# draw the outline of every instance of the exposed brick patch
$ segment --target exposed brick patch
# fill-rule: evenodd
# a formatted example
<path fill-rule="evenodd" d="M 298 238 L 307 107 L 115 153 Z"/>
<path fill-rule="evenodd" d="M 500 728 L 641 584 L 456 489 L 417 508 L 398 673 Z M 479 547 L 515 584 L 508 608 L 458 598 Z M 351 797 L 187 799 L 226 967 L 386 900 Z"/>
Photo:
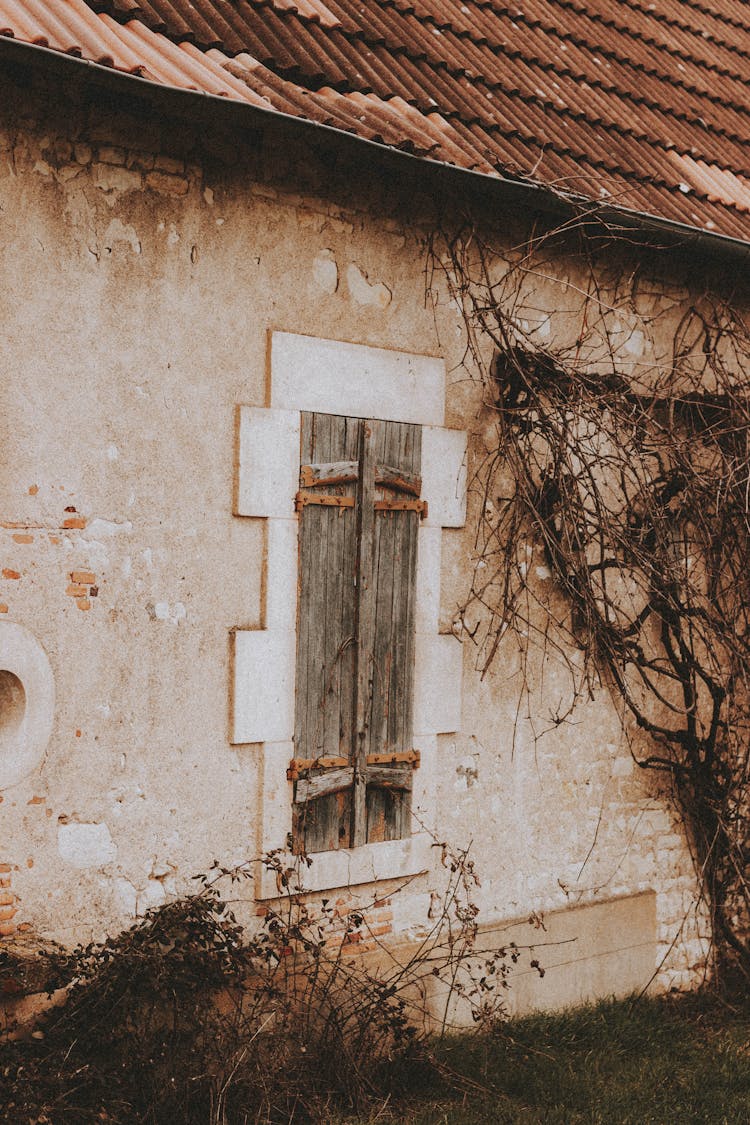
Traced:
<path fill-rule="evenodd" d="M 17 931 L 18 926 L 15 920 L 18 911 L 17 898 L 11 889 L 12 873 L 12 866 L 8 863 L 0 863 L 0 938 L 13 936 Z"/>
<path fill-rule="evenodd" d="M 8 568 L 2 568 L 2 577 L 6 579 L 12 580 L 16 580 L 20 579 L 21 575 L 18 571 Z"/>
<path fill-rule="evenodd" d="M 71 583 L 88 585 L 93 584 L 96 580 L 96 575 L 89 570 L 73 570 L 70 574 Z"/>
<path fill-rule="evenodd" d="M 66 589 L 66 595 L 75 598 L 77 607 L 85 612 L 91 608 L 90 597 L 98 597 L 99 587 L 95 583 L 97 578 L 94 572 L 84 569 L 75 569 L 69 573 L 70 581 Z"/>
<path fill-rule="evenodd" d="M 28 533 L 14 533 L 12 538 L 15 543 L 22 544 L 30 544 L 34 542 L 34 536 Z"/>
<path fill-rule="evenodd" d="M 73 517 L 70 517 L 63 520 L 61 527 L 66 530 L 73 529 L 85 529 L 86 525 L 86 520 L 84 517 L 77 516 Z"/>

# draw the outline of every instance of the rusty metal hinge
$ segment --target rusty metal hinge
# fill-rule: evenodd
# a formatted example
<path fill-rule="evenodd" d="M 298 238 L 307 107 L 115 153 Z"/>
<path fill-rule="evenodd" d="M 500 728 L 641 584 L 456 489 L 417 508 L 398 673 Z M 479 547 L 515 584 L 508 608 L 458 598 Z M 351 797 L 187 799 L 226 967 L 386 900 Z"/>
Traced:
<path fill-rule="evenodd" d="M 426 519 L 428 514 L 428 502 L 425 500 L 376 500 L 374 506 L 376 511 L 415 511 L 419 513 L 421 519 Z"/>
<path fill-rule="evenodd" d="M 351 496 L 340 496 L 314 493 L 303 489 L 297 492 L 295 499 L 295 510 L 299 511 L 309 505 L 317 505 L 335 507 L 342 509 L 350 508 L 354 508 L 355 504 L 355 498 Z"/>

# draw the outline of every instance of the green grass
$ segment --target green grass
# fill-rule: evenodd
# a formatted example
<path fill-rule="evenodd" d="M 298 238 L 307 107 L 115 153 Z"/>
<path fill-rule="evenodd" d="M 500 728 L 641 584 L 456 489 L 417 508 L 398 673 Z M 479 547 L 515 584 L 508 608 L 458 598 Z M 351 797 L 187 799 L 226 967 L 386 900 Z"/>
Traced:
<path fill-rule="evenodd" d="M 427 1089 L 423 1073 L 412 1077 L 419 1088 L 398 1107 L 391 1102 L 382 1108 L 378 1121 L 396 1121 L 411 1125 L 503 1125 L 507 1123 L 557 1125 L 577 1123 L 612 1125 L 683 1125 L 703 1123 L 750 1125 L 750 1012 L 703 997 L 674 1000 L 647 1000 L 604 1004 L 553 1015 L 538 1015 L 504 1024 L 494 1036 L 463 1036 L 445 1040 L 434 1048 L 440 1083 Z"/>

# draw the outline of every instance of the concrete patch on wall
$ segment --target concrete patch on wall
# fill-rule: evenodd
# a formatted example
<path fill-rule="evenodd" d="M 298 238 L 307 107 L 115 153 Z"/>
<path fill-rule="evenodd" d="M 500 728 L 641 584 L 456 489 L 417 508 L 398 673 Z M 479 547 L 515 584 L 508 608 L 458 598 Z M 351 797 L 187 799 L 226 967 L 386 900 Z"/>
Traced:
<path fill-rule="evenodd" d="M 83 823 L 73 822 L 58 826 L 58 851 L 63 861 L 77 868 L 98 868 L 108 865 L 116 859 L 117 850 L 106 823 Z"/>
<path fill-rule="evenodd" d="M 368 275 L 355 263 L 351 263 L 347 269 L 347 282 L 350 294 L 356 303 L 381 309 L 387 308 L 392 299 L 392 291 L 382 282 L 370 282 Z"/>
<path fill-rule="evenodd" d="M 338 267 L 333 252 L 327 248 L 319 252 L 313 261 L 312 272 L 314 286 L 323 293 L 331 295 L 338 289 L 339 277 Z"/>
<path fill-rule="evenodd" d="M 652 982 L 657 965 L 656 922 L 656 896 L 653 890 L 602 902 L 548 913 L 541 918 L 498 926 L 480 927 L 477 945 L 489 951 L 507 948 L 515 941 L 520 953 L 518 964 L 511 967 L 508 992 L 501 997 L 513 1014 L 524 1014 L 537 1010 L 552 1010 L 585 1003 L 603 997 L 624 997 L 644 989 Z M 446 998 L 444 986 L 435 978 L 427 1008 L 434 1019 L 442 1019 Z M 451 1022 L 471 1027 L 471 1013 L 467 1003 L 457 998 L 451 1002 Z M 539 968 L 529 965 L 538 960 Z"/>

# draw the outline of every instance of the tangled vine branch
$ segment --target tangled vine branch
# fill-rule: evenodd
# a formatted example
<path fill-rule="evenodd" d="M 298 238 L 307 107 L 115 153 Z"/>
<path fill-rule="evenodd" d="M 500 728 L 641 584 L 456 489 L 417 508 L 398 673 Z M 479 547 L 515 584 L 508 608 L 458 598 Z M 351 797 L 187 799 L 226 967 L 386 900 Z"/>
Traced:
<path fill-rule="evenodd" d="M 750 981 L 750 752 L 750 334 L 739 313 L 708 292 L 688 305 L 656 289 L 646 295 L 640 269 L 607 273 L 583 226 L 574 230 L 580 283 L 565 282 L 570 308 L 544 313 L 539 302 L 561 252 L 561 232 L 538 236 L 516 250 L 497 252 L 467 227 L 432 248 L 432 260 L 462 310 L 471 358 L 486 380 L 485 451 L 473 482 L 481 497 L 473 581 L 460 616 L 466 629 L 473 613 L 484 671 L 493 665 L 505 636 L 534 637 L 554 647 L 574 676 L 576 695 L 605 683 L 643 734 L 635 753 L 639 766 L 665 772 L 686 826 L 711 916 L 719 968 L 738 970 Z M 545 597 L 528 566 L 531 544 L 542 548 L 556 593 Z M 670 348 L 641 363 L 632 342 L 663 341 L 668 322 Z M 570 660 L 572 647 L 584 653 L 584 660 Z"/>

